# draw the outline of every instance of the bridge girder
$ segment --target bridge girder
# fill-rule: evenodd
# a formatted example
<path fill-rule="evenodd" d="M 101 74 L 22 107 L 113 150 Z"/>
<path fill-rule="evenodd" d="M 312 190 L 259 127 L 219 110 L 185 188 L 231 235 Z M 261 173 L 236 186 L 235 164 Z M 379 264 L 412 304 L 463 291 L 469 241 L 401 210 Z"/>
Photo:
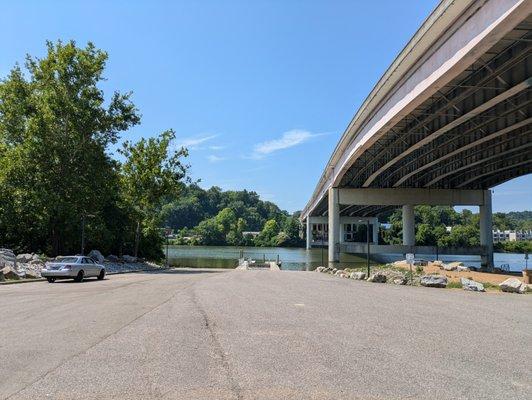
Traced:
<path fill-rule="evenodd" d="M 432 96 L 428 101 L 397 124 L 362 155 L 347 171 L 341 181 L 339 187 L 450 187 L 447 176 L 437 180 L 418 174 L 426 169 L 438 167 L 440 163 L 456 164 L 448 154 L 454 152 L 458 158 L 468 159 L 466 150 L 479 151 L 494 145 L 487 140 L 496 140 L 499 135 L 493 135 L 498 131 L 501 137 L 511 132 L 510 127 L 515 126 L 517 135 L 523 135 L 527 140 L 532 124 L 532 97 L 530 87 L 532 83 L 529 72 L 532 68 L 532 36 L 526 20 L 510 33 L 494 47 L 504 49 L 490 52 L 491 59 L 482 58 L 457 79 L 438 91 L 439 96 Z M 532 171 L 526 166 L 519 170 L 525 174 Z M 532 157 L 532 149 L 526 148 L 526 152 Z M 433 185 L 426 185 L 434 180 Z M 497 182 L 496 178 L 489 180 Z M 481 140 L 487 137 L 492 139 Z"/>

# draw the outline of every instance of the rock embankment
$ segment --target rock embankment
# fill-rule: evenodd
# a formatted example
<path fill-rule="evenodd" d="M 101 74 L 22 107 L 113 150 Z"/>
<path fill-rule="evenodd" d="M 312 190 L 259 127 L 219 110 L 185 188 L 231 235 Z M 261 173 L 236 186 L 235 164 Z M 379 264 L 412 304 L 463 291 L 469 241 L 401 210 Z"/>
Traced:
<path fill-rule="evenodd" d="M 321 266 L 316 268 L 316 272 L 331 274 L 337 277 L 358 280 L 364 280 L 375 283 L 385 283 L 399 285 L 410 285 L 438 288 L 447 288 L 445 287 L 457 288 L 456 282 L 450 280 L 447 276 L 442 273 L 428 273 L 420 266 L 413 270 L 411 275 L 409 271 L 404 268 L 404 262 L 375 266 L 371 268 L 371 276 L 367 277 L 365 272 L 359 269 L 352 269 L 348 268 L 342 269 Z M 498 286 L 503 292 L 518 293 L 522 294 L 530 290 L 528 285 L 516 278 L 508 278 Z M 495 285 L 488 283 L 482 283 L 466 277 L 461 277 L 459 283 L 462 288 L 467 291 L 480 292 L 486 292 L 485 285 L 493 289 Z M 465 272 L 467 267 L 465 267 L 459 263 L 437 264 L 437 266 L 442 272 L 447 270 Z"/>
<path fill-rule="evenodd" d="M 357 280 L 364 280 L 375 283 L 389 283 L 399 285 L 405 285 L 409 280 L 408 276 L 403 271 L 385 267 L 372 267 L 372 273 L 368 278 L 365 272 L 359 270 L 347 268 L 345 269 L 339 269 L 321 266 L 316 269 L 317 272 L 327 273 L 339 277 Z"/>
<path fill-rule="evenodd" d="M 12 250 L 0 248 L 0 281 L 9 280 L 34 279 L 41 278 L 41 271 L 47 261 L 53 261 L 55 258 L 48 258 L 41 255 L 30 253 L 18 254 L 17 256 Z M 162 268 L 158 265 L 132 256 L 124 255 L 121 259 L 118 256 L 112 255 L 105 257 L 97 250 L 92 250 L 88 255 L 96 262 L 104 265 L 108 273 L 116 273 L 155 269 Z"/>

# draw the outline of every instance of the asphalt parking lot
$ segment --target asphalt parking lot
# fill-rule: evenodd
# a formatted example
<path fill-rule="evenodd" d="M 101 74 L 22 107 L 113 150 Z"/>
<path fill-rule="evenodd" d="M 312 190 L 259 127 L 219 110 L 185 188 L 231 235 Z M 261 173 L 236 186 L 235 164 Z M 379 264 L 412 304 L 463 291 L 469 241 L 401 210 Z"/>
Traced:
<path fill-rule="evenodd" d="M 170 270 L 156 273 L 140 273 L 112 276 L 103 281 L 88 280 L 80 284 L 68 281 L 49 284 L 45 282 L 0 286 L 1 317 L 0 322 L 0 399 L 405 399 L 487 399 L 530 398 L 532 391 L 532 295 L 486 294 L 449 290 L 375 284 L 338 278 L 313 272 L 262 271 Z"/>

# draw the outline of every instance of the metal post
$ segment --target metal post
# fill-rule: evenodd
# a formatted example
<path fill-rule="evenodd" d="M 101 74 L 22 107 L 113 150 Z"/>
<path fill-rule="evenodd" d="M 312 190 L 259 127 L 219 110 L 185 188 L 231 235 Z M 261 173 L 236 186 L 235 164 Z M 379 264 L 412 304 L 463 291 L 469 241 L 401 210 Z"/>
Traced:
<path fill-rule="evenodd" d="M 82 215 L 81 238 L 81 253 L 82 257 L 84 255 L 85 239 L 85 214 Z"/>
<path fill-rule="evenodd" d="M 369 219 L 367 219 L 367 276 L 369 279 L 370 273 L 370 234 L 369 230 L 370 226 Z"/>
<path fill-rule="evenodd" d="M 166 266 L 168 269 L 169 265 L 169 255 L 168 257 L 169 249 L 169 236 L 170 235 L 166 234 Z"/>

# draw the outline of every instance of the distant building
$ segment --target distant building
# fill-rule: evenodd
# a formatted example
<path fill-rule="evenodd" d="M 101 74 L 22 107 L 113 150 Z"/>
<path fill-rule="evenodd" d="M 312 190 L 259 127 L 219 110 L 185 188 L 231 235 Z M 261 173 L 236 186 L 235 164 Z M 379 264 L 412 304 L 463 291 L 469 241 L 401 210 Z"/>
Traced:
<path fill-rule="evenodd" d="M 261 233 L 258 231 L 243 231 L 242 234 L 244 236 L 250 236 L 254 238 L 258 236 Z"/>
<path fill-rule="evenodd" d="M 493 242 L 514 241 L 532 240 L 532 230 L 523 231 L 505 230 L 504 231 L 498 230 L 493 230 Z"/>

